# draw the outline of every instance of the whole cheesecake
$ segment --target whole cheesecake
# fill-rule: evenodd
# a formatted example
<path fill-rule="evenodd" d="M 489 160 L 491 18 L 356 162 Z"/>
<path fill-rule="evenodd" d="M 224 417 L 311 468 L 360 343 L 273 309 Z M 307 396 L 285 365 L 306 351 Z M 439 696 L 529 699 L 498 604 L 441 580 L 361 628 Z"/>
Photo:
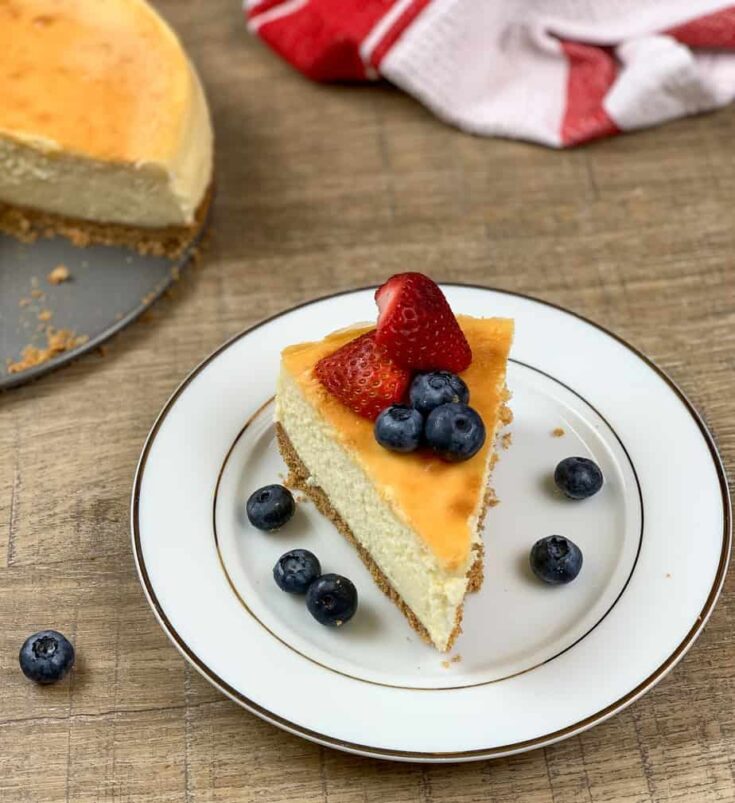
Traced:
<path fill-rule="evenodd" d="M 288 483 L 304 492 L 355 546 L 379 586 L 399 606 L 413 628 L 440 651 L 449 650 L 460 632 L 465 594 L 480 587 L 483 576 L 483 546 L 481 536 L 485 515 L 494 498 L 488 484 L 496 457 L 496 434 L 511 419 L 505 380 L 508 355 L 513 336 L 513 321 L 499 318 L 480 319 L 461 315 L 456 317 L 473 353 L 472 364 L 460 375 L 470 390 L 471 404 L 483 419 L 488 435 L 482 448 L 467 462 L 447 463 L 425 449 L 406 455 L 386 450 L 375 439 L 372 421 L 353 412 L 326 389 L 314 372 L 318 361 L 371 329 L 355 328 L 334 333 L 321 341 L 293 345 L 283 350 L 276 399 L 276 423 L 279 446 L 290 472 Z"/>
<path fill-rule="evenodd" d="M 82 245 L 93 242 L 128 245 L 142 251 L 176 256 L 193 238 L 204 221 L 211 193 L 213 138 L 208 106 L 198 77 L 174 32 L 144 0 L 1 0 L 0 13 L 0 230 L 28 241 L 40 235 L 62 234 Z"/>

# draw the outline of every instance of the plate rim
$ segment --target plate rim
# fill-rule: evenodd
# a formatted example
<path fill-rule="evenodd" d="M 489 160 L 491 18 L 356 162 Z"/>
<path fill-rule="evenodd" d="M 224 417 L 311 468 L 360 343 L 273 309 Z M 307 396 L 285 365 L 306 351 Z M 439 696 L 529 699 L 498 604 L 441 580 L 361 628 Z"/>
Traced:
<path fill-rule="evenodd" d="M 139 519 L 140 492 L 145 465 L 159 429 L 172 407 L 194 379 L 215 359 L 233 344 L 259 328 L 301 308 L 339 297 L 377 289 L 377 285 L 360 286 L 318 296 L 284 309 L 234 334 L 214 350 L 190 371 L 170 396 L 157 416 L 145 440 L 134 475 L 130 512 L 132 551 L 139 579 L 147 600 L 164 632 L 185 659 L 218 690 L 247 710 L 281 729 L 321 745 L 360 755 L 397 761 L 440 762 L 457 762 L 498 758 L 548 746 L 591 728 L 623 710 L 652 688 L 671 671 L 689 650 L 705 627 L 720 595 L 727 572 L 732 546 L 732 507 L 726 470 L 713 435 L 698 410 L 675 381 L 649 357 L 605 326 L 561 305 L 524 293 L 481 284 L 456 282 L 440 282 L 440 286 L 465 288 L 512 296 L 543 305 L 572 316 L 611 337 L 644 363 L 665 382 L 691 416 L 707 446 L 717 475 L 723 510 L 723 530 L 720 557 L 710 592 L 692 626 L 678 645 L 664 661 L 640 683 L 613 703 L 573 724 L 536 738 L 494 747 L 462 751 L 432 752 L 399 750 L 355 743 L 333 737 L 296 724 L 256 703 L 222 679 L 199 658 L 177 632 L 157 599 L 142 556 Z"/>

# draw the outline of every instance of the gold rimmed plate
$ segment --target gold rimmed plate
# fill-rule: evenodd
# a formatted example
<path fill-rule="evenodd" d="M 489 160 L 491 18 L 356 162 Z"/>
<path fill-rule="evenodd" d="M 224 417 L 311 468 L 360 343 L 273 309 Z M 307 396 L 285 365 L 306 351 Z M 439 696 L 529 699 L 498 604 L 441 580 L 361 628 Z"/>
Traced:
<path fill-rule="evenodd" d="M 273 724 L 323 744 L 362 754 L 400 760 L 453 761 L 493 757 L 543 746 L 594 725 L 626 706 L 660 679 L 692 644 L 713 608 L 723 580 L 730 549 L 730 510 L 723 470 L 710 435 L 693 408 L 669 379 L 627 344 L 580 317 L 534 299 L 484 288 L 450 285 L 444 288 L 454 309 L 472 315 L 515 317 L 517 334 L 508 375 L 515 415 L 511 449 L 502 452 L 493 483 L 502 503 L 491 511 L 486 526 L 486 577 L 482 590 L 467 601 L 463 634 L 448 657 L 423 644 L 373 582 L 352 548 L 310 504 L 302 504 L 289 526 L 271 536 L 251 528 L 243 511 L 248 494 L 286 472 L 274 442 L 272 397 L 282 348 L 375 315 L 370 289 L 319 299 L 271 319 L 229 341 L 189 376 L 164 408 L 144 448 L 135 482 L 132 505 L 133 542 L 141 580 L 158 620 L 187 659 L 225 694 Z M 337 631 L 318 626 L 300 600 L 277 590 L 270 571 L 279 555 L 296 546 L 317 553 L 325 570 L 348 575 L 358 587 L 361 607 L 349 625 Z M 577 581 L 561 589 L 542 586 L 528 570 L 528 552 L 535 539 L 557 532 L 570 536 L 584 551 L 585 564 Z M 569 503 L 550 490 L 548 479 L 559 459 L 576 454 L 590 455 L 602 467 L 606 480 L 602 493 L 580 504 Z M 698 560 L 689 560 L 693 530 L 697 530 Z"/>

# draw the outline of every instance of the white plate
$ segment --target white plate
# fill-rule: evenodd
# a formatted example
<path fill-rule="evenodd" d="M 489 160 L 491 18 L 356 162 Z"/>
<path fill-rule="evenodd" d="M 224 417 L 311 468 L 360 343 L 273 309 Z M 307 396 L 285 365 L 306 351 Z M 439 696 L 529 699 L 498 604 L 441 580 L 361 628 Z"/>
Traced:
<path fill-rule="evenodd" d="M 375 316 L 371 289 L 320 299 L 273 318 L 234 338 L 193 371 L 165 406 L 144 447 L 135 481 L 132 505 L 133 543 L 141 581 L 161 625 L 186 658 L 222 692 L 271 723 L 325 745 L 370 756 L 413 761 L 457 761 L 495 757 L 547 745 L 597 724 L 637 699 L 677 663 L 703 628 L 722 586 L 730 550 L 730 505 L 724 472 L 711 437 L 687 399 L 661 371 L 624 342 L 574 314 L 530 298 L 482 288 L 449 285 L 444 288 L 455 312 L 514 317 L 517 333 L 507 380 L 513 394 L 513 443 L 496 468 L 493 482 L 502 503 L 489 513 L 486 536 L 486 578 L 482 590 L 467 600 L 463 633 L 453 650 L 454 663 L 422 643 L 375 585 L 352 548 L 310 504 L 301 505 L 292 523 L 271 536 L 252 529 L 244 515 L 244 502 L 255 487 L 279 480 L 285 469 L 274 444 L 272 401 L 281 348 Z M 337 631 L 318 626 L 300 600 L 277 590 L 270 571 L 279 555 L 297 545 L 318 553 L 324 570 L 347 574 L 359 588 L 360 607 L 351 624 Z M 570 536 L 583 549 L 585 566 L 577 580 L 567 587 L 550 588 L 533 579 L 526 562 L 533 541 L 554 532 Z M 600 494 L 579 504 L 555 494 L 548 479 L 559 459 L 588 454 L 602 467 L 607 482 Z M 558 426 L 567 434 L 551 437 Z"/>

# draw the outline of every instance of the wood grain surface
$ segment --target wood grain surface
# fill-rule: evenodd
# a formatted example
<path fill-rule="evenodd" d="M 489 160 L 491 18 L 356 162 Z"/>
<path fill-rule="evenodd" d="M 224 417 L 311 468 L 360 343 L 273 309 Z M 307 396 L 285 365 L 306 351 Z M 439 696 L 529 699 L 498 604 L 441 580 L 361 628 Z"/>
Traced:
<path fill-rule="evenodd" d="M 655 359 L 682 386 L 710 423 L 731 473 L 735 468 L 735 158 L 735 108 L 563 153 L 519 143 L 471 138 L 444 126 L 412 100 L 387 86 L 316 86 L 300 78 L 247 34 L 236 0 L 165 0 L 157 4 L 182 36 L 208 88 L 218 138 L 217 197 L 211 246 L 205 259 L 149 317 L 118 336 L 106 351 L 0 398 L 0 801 L 14 801 L 284 801 L 414 803 L 489 801 L 568 803 L 735 800 L 735 581 L 732 574 L 710 623 L 692 651 L 656 689 L 620 715 L 581 736 L 542 751 L 491 762 L 450 766 L 395 765 L 344 755 L 285 734 L 227 701 L 186 665 L 159 628 L 138 585 L 130 549 L 128 507 L 133 473 L 147 430 L 171 391 L 190 369 L 226 338 L 259 319 L 320 294 L 380 281 L 394 271 L 417 268 L 443 280 L 463 280 L 529 293 L 569 307 L 614 330 Z M 68 633 L 78 647 L 78 666 L 68 681 L 40 689 L 24 680 L 17 667 L 17 649 L 28 633 L 49 625 Z"/>

